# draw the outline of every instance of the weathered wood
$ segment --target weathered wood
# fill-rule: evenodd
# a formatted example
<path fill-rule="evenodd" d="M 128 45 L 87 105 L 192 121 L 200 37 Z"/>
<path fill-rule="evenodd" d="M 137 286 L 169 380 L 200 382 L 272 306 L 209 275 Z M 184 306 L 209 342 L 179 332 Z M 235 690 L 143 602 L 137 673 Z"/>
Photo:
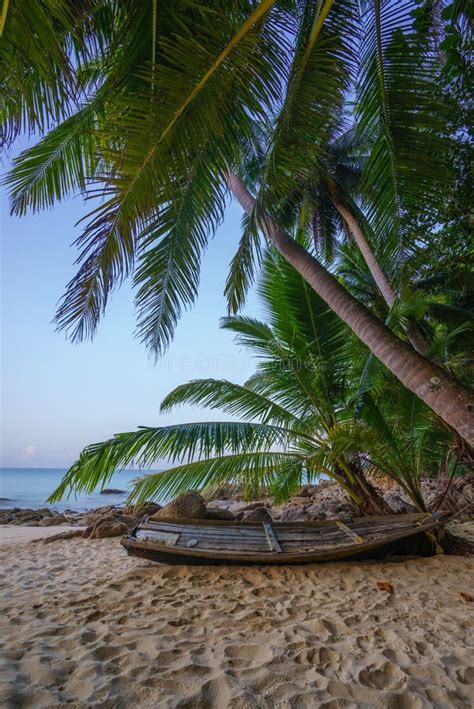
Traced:
<path fill-rule="evenodd" d="M 279 554 L 282 550 L 274 531 L 271 524 L 267 522 L 261 522 L 264 529 L 267 540 L 271 550 Z"/>
<path fill-rule="evenodd" d="M 442 525 L 448 520 L 449 515 L 408 514 L 366 519 L 361 523 L 343 523 L 333 520 L 306 523 L 243 524 L 216 520 L 166 520 L 140 525 L 121 542 L 130 554 L 166 563 L 189 563 L 281 564 L 306 563 L 345 558 L 358 558 L 362 554 L 375 551 L 411 536 L 425 539 L 425 533 Z M 178 537 L 171 548 L 166 542 L 173 534 Z M 150 537 L 146 540 L 140 539 L 142 532 Z M 153 536 L 160 533 L 165 536 L 160 540 Z M 358 533 L 365 529 L 364 538 Z"/>
<path fill-rule="evenodd" d="M 345 524 L 340 520 L 335 520 L 336 525 L 348 536 L 354 541 L 359 544 L 364 543 L 364 539 L 351 529 Z"/>
<path fill-rule="evenodd" d="M 152 540 L 158 543 L 163 543 L 169 546 L 175 546 L 179 538 L 181 533 L 161 531 L 159 530 L 150 530 L 146 529 L 144 530 L 139 530 L 137 535 L 137 539 L 143 539 L 144 541 L 148 540 Z"/>

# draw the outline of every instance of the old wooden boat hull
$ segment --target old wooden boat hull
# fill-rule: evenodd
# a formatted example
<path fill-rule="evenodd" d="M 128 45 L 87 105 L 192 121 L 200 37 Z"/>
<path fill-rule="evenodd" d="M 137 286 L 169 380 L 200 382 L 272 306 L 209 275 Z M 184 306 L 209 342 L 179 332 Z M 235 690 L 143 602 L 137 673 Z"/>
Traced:
<path fill-rule="evenodd" d="M 240 523 L 212 520 L 163 520 L 143 523 L 135 528 L 121 542 L 129 554 L 167 564 L 294 564 L 320 562 L 341 559 L 354 559 L 393 553 L 401 553 L 403 539 L 415 543 L 415 538 L 428 544 L 427 553 L 434 550 L 434 537 L 431 533 L 447 521 L 446 514 L 413 514 L 357 518 L 348 523 L 337 520 L 302 523 Z"/>

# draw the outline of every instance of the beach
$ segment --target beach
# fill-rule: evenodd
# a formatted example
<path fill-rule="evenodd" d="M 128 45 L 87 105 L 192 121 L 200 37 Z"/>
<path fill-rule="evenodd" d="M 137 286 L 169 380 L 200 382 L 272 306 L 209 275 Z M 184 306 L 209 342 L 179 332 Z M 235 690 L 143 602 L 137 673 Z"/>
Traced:
<path fill-rule="evenodd" d="M 168 567 L 125 556 L 118 538 L 89 540 L 78 538 L 48 542 L 27 542 L 29 527 L 22 527 L 23 543 L 14 542 L 11 526 L 1 528 L 0 539 L 10 540 L 1 546 L 0 673 L 0 706 L 9 707 L 154 707 L 471 707 L 474 701 L 472 589 L 474 577 L 474 560 L 454 555 L 375 562 L 350 562 L 288 567 Z M 31 535 L 48 534 L 51 530 L 32 528 Z"/>

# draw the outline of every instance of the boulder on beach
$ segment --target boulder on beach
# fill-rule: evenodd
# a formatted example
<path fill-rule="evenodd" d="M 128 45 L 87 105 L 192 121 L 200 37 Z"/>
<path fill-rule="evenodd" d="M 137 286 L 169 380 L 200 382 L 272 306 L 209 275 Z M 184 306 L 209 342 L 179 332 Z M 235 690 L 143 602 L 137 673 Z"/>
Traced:
<path fill-rule="evenodd" d="M 280 520 L 282 522 L 293 522 L 308 521 L 308 516 L 306 515 L 305 508 L 301 506 L 289 506 L 281 511 Z"/>
<path fill-rule="evenodd" d="M 205 518 L 212 520 L 224 520 L 231 521 L 236 519 L 234 514 L 227 509 L 211 508 L 207 508 Z"/>
<path fill-rule="evenodd" d="M 61 514 L 59 515 L 44 516 L 38 523 L 39 526 L 44 527 L 54 526 L 64 524 L 69 521 Z"/>
<path fill-rule="evenodd" d="M 154 520 L 169 519 L 202 519 L 206 517 L 206 506 L 203 498 L 197 491 L 191 491 L 177 497 L 152 515 L 150 519 Z"/>
<path fill-rule="evenodd" d="M 48 508 L 39 508 L 36 512 L 44 517 L 53 517 L 53 512 Z"/>
<path fill-rule="evenodd" d="M 270 522 L 274 520 L 268 510 L 264 506 L 260 506 L 249 510 L 245 510 L 242 514 L 241 521 L 250 522 Z"/>
<path fill-rule="evenodd" d="M 96 522 L 94 526 L 86 529 L 83 534 L 84 537 L 88 537 L 92 539 L 99 538 L 103 538 L 121 536 L 128 533 L 129 527 L 125 522 L 119 519 L 111 517 L 106 517 Z"/>
<path fill-rule="evenodd" d="M 124 508 L 124 514 L 132 516 L 140 520 L 141 519 L 146 516 L 151 516 L 163 508 L 161 505 L 152 501 L 147 501 L 141 504 L 133 505 L 129 505 Z"/>

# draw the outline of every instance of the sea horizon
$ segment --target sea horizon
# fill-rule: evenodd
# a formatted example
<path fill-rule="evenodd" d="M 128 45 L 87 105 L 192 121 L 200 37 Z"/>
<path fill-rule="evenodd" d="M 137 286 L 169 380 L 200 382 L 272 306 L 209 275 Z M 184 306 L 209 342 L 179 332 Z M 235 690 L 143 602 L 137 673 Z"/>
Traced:
<path fill-rule="evenodd" d="M 14 507 L 37 509 L 43 507 L 62 512 L 68 509 L 76 511 L 86 511 L 106 504 L 120 505 L 124 503 L 131 488 L 131 484 L 134 479 L 150 471 L 133 469 L 127 469 L 116 472 L 105 488 L 120 490 L 121 494 L 102 494 L 99 488 L 91 494 L 65 496 L 60 502 L 48 503 L 47 499 L 57 487 L 68 468 L 42 467 L 26 467 L 6 466 L 0 468 L 0 509 L 6 509 Z"/>

